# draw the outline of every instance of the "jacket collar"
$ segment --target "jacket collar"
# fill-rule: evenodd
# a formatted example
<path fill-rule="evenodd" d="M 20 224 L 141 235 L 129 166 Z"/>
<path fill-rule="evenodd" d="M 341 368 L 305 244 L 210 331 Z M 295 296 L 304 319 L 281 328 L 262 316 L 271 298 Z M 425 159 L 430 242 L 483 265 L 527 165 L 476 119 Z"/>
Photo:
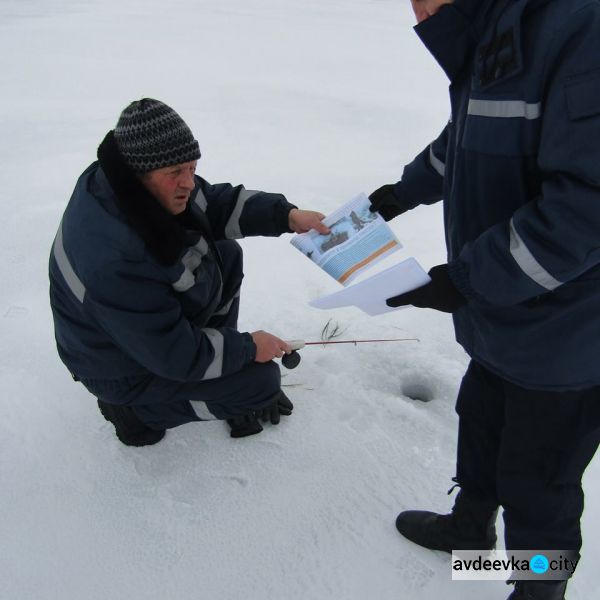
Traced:
<path fill-rule="evenodd" d="M 437 14 L 427 19 L 415 27 L 416 32 L 445 72 L 451 81 L 455 81 L 464 69 L 471 67 L 470 58 L 478 45 L 480 49 L 477 61 L 480 71 L 479 78 L 483 80 L 491 77 L 483 77 L 483 71 L 494 70 L 494 61 L 509 47 L 512 54 L 511 70 L 505 76 L 511 76 L 521 71 L 523 67 L 521 44 L 521 20 L 527 5 L 536 3 L 529 0 L 481 0 L 477 3 L 473 0 L 457 0 L 452 4 L 444 5 Z M 491 80 L 498 80 L 497 73 L 492 73 Z M 499 44 L 499 38 L 510 41 Z M 505 77 L 500 73 L 501 78 Z"/>
<path fill-rule="evenodd" d="M 114 194 L 116 204 L 131 226 L 144 241 L 148 250 L 160 264 L 167 266 L 174 264 L 186 246 L 186 232 L 184 227 L 175 216 L 169 213 L 143 185 L 133 171 L 127 166 L 119 152 L 114 136 L 114 132 L 110 130 L 98 148 L 98 157 L 101 168 Z"/>

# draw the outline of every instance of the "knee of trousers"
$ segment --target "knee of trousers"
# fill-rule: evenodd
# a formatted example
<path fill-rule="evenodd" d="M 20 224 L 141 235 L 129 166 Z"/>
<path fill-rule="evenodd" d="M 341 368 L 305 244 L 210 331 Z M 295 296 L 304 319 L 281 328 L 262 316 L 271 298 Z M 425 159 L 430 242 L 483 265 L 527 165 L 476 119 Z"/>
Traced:
<path fill-rule="evenodd" d="M 217 402 L 207 402 L 208 409 L 219 419 L 225 419 L 250 413 L 255 410 L 259 410 L 272 403 L 281 389 L 281 376 L 279 367 L 273 360 L 266 363 L 253 363 L 236 375 L 239 379 L 235 389 L 231 393 L 221 397 Z"/>
<path fill-rule="evenodd" d="M 579 520 L 583 511 L 583 492 L 579 483 L 564 484 L 555 482 L 533 474 L 509 477 L 501 476 L 497 477 L 498 495 L 499 501 L 503 507 L 507 528 L 525 528 L 529 530 L 559 531 L 572 529 L 573 523 L 578 527 Z"/>
<path fill-rule="evenodd" d="M 482 422 L 499 430 L 502 426 L 504 407 L 504 395 L 501 384 L 501 380 L 474 361 L 471 361 L 461 383 L 455 406 L 456 413 L 461 417 L 474 421 Z"/>

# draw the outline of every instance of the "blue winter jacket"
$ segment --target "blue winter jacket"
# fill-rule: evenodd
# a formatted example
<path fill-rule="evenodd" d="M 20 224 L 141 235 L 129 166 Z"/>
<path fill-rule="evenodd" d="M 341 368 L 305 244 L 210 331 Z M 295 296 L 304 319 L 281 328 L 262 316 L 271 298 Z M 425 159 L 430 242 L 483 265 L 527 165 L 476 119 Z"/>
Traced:
<path fill-rule="evenodd" d="M 450 277 L 469 302 L 453 315 L 457 340 L 474 359 L 509 381 L 527 388 L 553 390 L 579 389 L 600 385 L 600 3 L 596 0 L 458 0 L 415 27 L 418 34 L 450 78 L 451 120 L 440 136 L 407 167 L 395 190 L 407 209 L 443 199 Z"/>
<path fill-rule="evenodd" d="M 288 213 L 292 207 L 282 195 L 253 192 L 226 184 L 211 185 L 198 176 L 186 213 L 186 222 L 183 227 L 154 201 L 154 223 L 148 219 L 149 204 L 131 219 L 127 219 L 103 169 L 96 161 L 81 175 L 60 224 L 50 257 L 50 292 L 58 351 L 63 362 L 77 378 L 122 380 L 151 373 L 173 380 L 188 381 L 216 378 L 235 372 L 254 360 L 256 348 L 250 335 L 228 327 L 212 328 L 205 326 L 210 316 L 224 309 L 226 298 L 214 240 L 239 238 L 248 235 L 278 235 L 288 230 Z M 175 250 L 170 257 L 164 253 L 169 243 Z M 147 232 L 153 228 L 160 233 L 156 240 Z M 235 290 L 226 292 L 230 302 Z"/>

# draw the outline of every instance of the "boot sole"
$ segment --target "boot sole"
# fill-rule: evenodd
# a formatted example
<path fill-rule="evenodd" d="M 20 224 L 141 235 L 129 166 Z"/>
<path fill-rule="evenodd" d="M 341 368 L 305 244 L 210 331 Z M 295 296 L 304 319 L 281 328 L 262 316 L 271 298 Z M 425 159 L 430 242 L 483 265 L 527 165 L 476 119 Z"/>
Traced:
<path fill-rule="evenodd" d="M 117 431 L 116 435 L 120 442 L 127 446 L 140 447 L 153 445 L 161 441 L 165 436 L 167 430 L 150 430 L 141 436 L 131 437 L 122 436 Z"/>

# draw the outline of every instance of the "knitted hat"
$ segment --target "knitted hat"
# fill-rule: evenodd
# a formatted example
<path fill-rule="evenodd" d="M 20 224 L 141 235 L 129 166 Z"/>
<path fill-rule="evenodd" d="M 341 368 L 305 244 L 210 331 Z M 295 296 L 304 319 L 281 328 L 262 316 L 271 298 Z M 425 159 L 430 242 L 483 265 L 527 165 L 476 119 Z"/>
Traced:
<path fill-rule="evenodd" d="M 137 173 L 143 173 L 164 167 L 196 160 L 201 156 L 199 146 L 188 126 L 172 108 L 157 100 L 145 98 L 133 102 L 122 112 L 114 131 L 115 140 L 120 153 L 127 164 Z"/>

